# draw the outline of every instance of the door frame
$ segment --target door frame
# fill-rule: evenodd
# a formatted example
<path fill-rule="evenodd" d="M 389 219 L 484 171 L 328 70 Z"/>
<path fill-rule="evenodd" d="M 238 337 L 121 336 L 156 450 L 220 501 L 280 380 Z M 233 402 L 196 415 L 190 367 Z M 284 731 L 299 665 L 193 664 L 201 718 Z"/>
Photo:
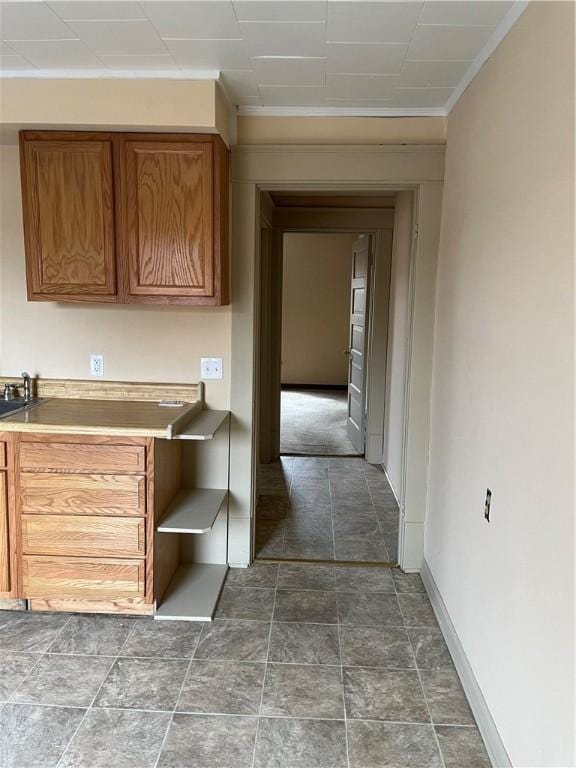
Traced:
<path fill-rule="evenodd" d="M 233 225 L 231 401 L 232 419 L 230 484 L 231 490 L 229 560 L 231 565 L 247 566 L 253 558 L 253 526 L 256 490 L 256 401 L 259 364 L 257 342 L 259 309 L 260 235 L 260 192 L 279 188 L 297 191 L 397 192 L 410 190 L 413 195 L 413 242 L 410 275 L 410 295 L 404 453 L 404 490 L 400 515 L 399 563 L 406 571 L 418 571 L 422 565 L 427 489 L 433 333 L 435 309 L 435 284 L 444 170 L 444 146 L 237 146 L 232 152 L 232 219 Z"/>

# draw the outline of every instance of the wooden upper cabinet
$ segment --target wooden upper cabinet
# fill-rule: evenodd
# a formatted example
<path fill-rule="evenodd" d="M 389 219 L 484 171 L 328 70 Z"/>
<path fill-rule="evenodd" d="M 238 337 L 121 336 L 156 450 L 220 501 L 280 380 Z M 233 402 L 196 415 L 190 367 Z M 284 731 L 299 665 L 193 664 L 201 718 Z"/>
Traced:
<path fill-rule="evenodd" d="M 24 225 L 27 261 L 28 299 L 33 300 L 61 300 L 116 301 L 116 272 L 112 142 L 101 135 L 95 138 L 89 135 L 81 140 L 38 140 L 34 137 L 22 142 L 22 170 Z"/>
<path fill-rule="evenodd" d="M 29 298 L 39 300 L 75 300 L 220 305 L 228 303 L 228 150 L 220 138 L 214 135 L 57 132 L 36 131 L 21 133 L 25 233 Z"/>

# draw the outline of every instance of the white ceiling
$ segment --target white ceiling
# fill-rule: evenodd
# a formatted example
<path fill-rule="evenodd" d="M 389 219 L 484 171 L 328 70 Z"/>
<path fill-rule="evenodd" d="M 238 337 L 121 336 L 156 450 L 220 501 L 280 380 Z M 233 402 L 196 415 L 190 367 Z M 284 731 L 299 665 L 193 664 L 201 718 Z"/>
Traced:
<path fill-rule="evenodd" d="M 64 0 L 52 2 L 0 0 L 0 70 L 3 77 L 37 76 L 96 77 L 221 77 L 232 102 L 246 112 L 302 111 L 331 114 L 442 114 L 448 109 L 527 4 L 518 0 L 401 0 L 177 0 Z"/>

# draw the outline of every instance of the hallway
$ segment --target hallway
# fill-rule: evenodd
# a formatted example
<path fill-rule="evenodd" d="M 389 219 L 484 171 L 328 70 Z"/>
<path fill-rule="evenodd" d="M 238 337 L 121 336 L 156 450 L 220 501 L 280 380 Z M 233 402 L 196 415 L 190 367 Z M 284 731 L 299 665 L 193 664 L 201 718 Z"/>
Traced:
<path fill-rule="evenodd" d="M 357 451 L 347 436 L 347 393 L 345 389 L 306 389 L 283 389 L 281 393 L 281 435 L 280 450 L 282 454 L 319 455 L 323 456 L 340 455 L 346 456 L 357 455 Z"/>
<path fill-rule="evenodd" d="M 260 467 L 256 521 L 256 558 L 294 558 L 320 560 L 367 561 L 382 562 L 397 561 L 399 510 L 395 497 L 381 468 L 370 464 L 360 457 L 350 458 L 282 457 L 280 462 Z"/>
<path fill-rule="evenodd" d="M 129 617 L 3 612 L 0 616 L 0 703 L 0 752 L 2 768 L 287 768 L 491 768 L 477 729 L 419 576 L 381 568 L 262 564 L 229 571 L 214 623 L 164 622 Z"/>

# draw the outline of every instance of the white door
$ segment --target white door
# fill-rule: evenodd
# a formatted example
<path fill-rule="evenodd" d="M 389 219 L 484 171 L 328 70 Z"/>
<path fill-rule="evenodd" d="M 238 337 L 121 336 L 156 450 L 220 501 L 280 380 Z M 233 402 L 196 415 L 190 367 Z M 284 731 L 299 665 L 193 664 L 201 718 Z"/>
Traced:
<path fill-rule="evenodd" d="M 371 239 L 370 235 L 362 235 L 353 245 L 351 280 L 350 324 L 349 336 L 348 405 L 347 429 L 349 438 L 360 455 L 365 453 L 365 411 L 366 367 L 368 326 L 367 321 L 368 294 Z"/>

